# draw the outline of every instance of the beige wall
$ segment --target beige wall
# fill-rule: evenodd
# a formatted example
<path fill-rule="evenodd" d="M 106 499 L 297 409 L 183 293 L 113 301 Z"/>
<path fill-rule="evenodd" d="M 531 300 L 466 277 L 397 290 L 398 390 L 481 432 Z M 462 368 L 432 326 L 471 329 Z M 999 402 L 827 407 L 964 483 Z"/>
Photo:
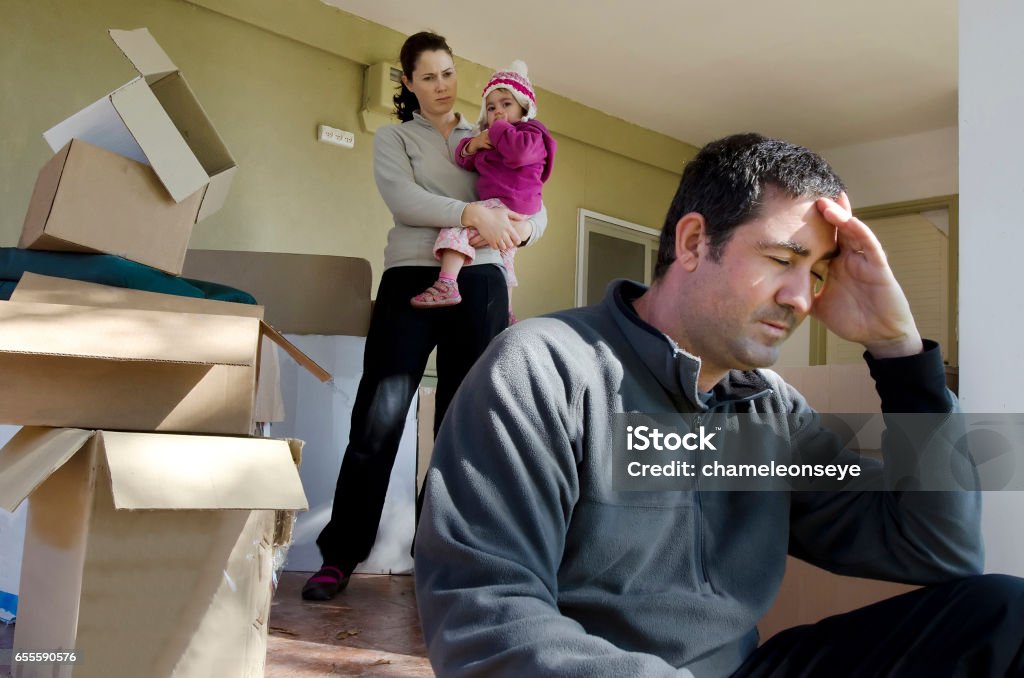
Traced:
<path fill-rule="evenodd" d="M 958 193 L 958 127 L 949 127 L 892 138 L 822 150 L 821 154 L 836 170 L 843 179 L 855 208 L 860 208 L 954 194 Z"/>
<path fill-rule="evenodd" d="M 377 284 L 390 217 L 372 180 L 372 136 L 361 130 L 358 114 L 365 64 L 395 59 L 404 36 L 311 0 L 77 0 L 1 0 L 3 24 L 0 46 L 0 119 L 4 124 L 0 148 L 0 246 L 16 245 L 37 171 L 52 153 L 40 136 L 45 129 L 133 77 L 135 72 L 106 35 L 106 29 L 147 26 L 184 73 L 241 167 L 225 209 L 195 228 L 192 247 L 360 256 L 370 260 Z M 575 269 L 576 209 L 583 207 L 659 229 L 684 163 L 696 151 L 693 147 L 540 90 L 540 116 L 560 142 L 553 175 L 544 192 L 551 220 L 547 236 L 535 247 L 523 249 L 517 263 L 521 286 L 515 298 L 520 318 L 572 305 Z M 492 69 L 458 59 L 463 111 L 477 110 L 475 98 Z M 315 142 L 319 122 L 356 132 L 355 149 L 347 150 Z M 440 16 L 434 28 L 443 32 L 444 22 Z"/>

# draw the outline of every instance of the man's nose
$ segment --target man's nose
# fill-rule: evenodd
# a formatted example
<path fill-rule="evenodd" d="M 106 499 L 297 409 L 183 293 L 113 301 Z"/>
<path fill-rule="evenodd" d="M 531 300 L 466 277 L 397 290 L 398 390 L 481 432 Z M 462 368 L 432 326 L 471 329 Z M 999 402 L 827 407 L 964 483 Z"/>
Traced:
<path fill-rule="evenodd" d="M 780 288 L 776 296 L 777 303 L 792 308 L 800 320 L 810 312 L 814 299 L 814 287 L 810 276 L 798 276 L 794 275 Z"/>

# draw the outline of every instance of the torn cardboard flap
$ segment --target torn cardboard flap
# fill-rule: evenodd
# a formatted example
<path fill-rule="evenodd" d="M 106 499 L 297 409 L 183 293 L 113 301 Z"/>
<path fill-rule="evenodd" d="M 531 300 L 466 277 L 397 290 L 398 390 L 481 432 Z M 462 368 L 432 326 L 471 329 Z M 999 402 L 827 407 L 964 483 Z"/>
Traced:
<path fill-rule="evenodd" d="M 316 377 L 322 382 L 328 382 L 331 378 L 330 373 L 320 366 L 308 356 L 271 326 L 261 320 L 261 330 L 267 338 L 273 341 L 300 365 Z"/>
<path fill-rule="evenodd" d="M 293 541 L 296 512 L 292 510 L 277 510 L 275 518 L 275 526 L 271 542 L 274 549 L 288 548 Z M 302 450 L 304 446 L 304 440 L 289 438 L 288 440 L 293 461 L 296 468 L 301 468 Z"/>
<path fill-rule="evenodd" d="M 60 123 L 43 134 L 55 153 L 75 137 L 152 166 L 160 180 L 176 203 L 202 189 L 205 193 L 197 218 L 201 220 L 215 211 L 222 205 L 234 173 L 236 163 L 180 72 L 145 28 L 129 31 L 111 30 L 109 35 L 141 75 Z"/>
<path fill-rule="evenodd" d="M 23 427 L 0 451 L 0 506 L 11 513 L 48 477 L 60 468 L 92 437 L 94 432 L 76 429 L 57 429 L 37 427 Z"/>

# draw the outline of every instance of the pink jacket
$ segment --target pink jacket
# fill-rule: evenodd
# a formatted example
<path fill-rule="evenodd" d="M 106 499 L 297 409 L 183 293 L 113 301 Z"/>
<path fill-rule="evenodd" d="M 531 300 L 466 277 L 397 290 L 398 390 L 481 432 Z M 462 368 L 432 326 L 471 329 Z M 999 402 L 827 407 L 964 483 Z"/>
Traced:
<path fill-rule="evenodd" d="M 477 191 L 480 201 L 498 197 L 508 209 L 527 215 L 535 214 L 541 207 L 541 186 L 550 176 L 556 143 L 544 125 L 535 120 L 511 124 L 503 120 L 496 120 L 490 128 L 489 136 L 493 147 L 465 157 L 461 153 L 471 138 L 460 140 L 455 152 L 455 161 L 461 168 L 478 172 Z"/>

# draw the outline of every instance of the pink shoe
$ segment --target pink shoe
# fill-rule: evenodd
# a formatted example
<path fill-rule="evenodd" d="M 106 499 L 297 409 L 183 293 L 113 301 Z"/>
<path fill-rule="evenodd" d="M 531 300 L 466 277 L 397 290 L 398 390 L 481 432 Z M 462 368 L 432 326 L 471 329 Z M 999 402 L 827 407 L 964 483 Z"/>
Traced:
<path fill-rule="evenodd" d="M 457 282 L 449 282 L 444 280 L 438 279 L 430 288 L 412 298 L 410 303 L 413 307 L 420 308 L 431 308 L 457 305 L 462 301 Z"/>

